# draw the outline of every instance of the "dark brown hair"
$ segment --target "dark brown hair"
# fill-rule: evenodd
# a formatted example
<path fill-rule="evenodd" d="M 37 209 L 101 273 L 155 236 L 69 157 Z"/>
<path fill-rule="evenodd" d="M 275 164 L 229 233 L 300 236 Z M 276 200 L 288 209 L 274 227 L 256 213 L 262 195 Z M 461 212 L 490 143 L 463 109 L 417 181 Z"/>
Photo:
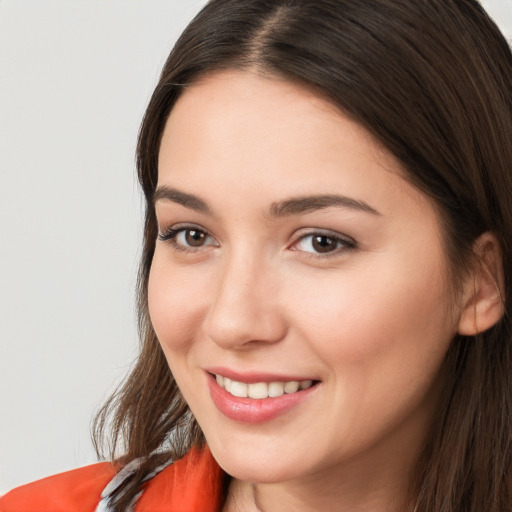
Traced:
<path fill-rule="evenodd" d="M 182 397 L 170 371 L 148 317 L 147 285 L 157 233 L 153 196 L 157 181 L 157 163 L 160 141 L 167 118 L 183 90 L 206 73 L 224 69 L 253 69 L 313 88 L 358 122 L 402 162 L 411 183 L 433 199 L 442 218 L 447 252 L 455 282 L 470 264 L 473 241 L 486 230 L 495 233 L 503 253 L 505 315 L 497 325 L 476 337 L 455 337 L 445 359 L 446 377 L 437 413 L 411 485 L 419 495 L 417 512 L 500 512 L 512 510 L 510 490 L 512 387 L 511 289 L 512 267 L 512 55 L 506 40 L 476 0 L 211 0 L 183 32 L 167 60 L 143 120 L 137 150 L 138 173 L 146 201 L 144 244 L 138 284 L 141 351 L 135 367 L 121 388 L 107 402 L 94 422 L 98 450 L 109 426 L 111 431 L 110 453 L 122 465 L 139 456 L 146 460 L 118 500 L 117 507 L 122 510 L 137 493 L 144 475 L 166 458 L 180 458 L 192 445 L 204 443 L 201 432 Z"/>

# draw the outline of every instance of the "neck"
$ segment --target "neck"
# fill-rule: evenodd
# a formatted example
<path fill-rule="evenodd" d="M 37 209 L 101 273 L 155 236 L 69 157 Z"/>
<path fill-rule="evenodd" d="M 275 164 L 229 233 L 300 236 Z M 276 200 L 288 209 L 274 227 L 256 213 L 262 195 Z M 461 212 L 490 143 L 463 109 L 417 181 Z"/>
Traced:
<path fill-rule="evenodd" d="M 414 472 L 427 433 L 422 429 L 404 429 L 392 434 L 389 439 L 381 439 L 377 446 L 370 447 L 366 452 L 352 459 L 348 457 L 341 463 L 335 463 L 309 475 L 282 482 L 254 483 L 233 479 L 230 486 L 224 512 L 316 512 L 320 510 L 335 510 L 341 512 L 414 512 L 418 489 L 411 488 L 411 476 Z"/>
<path fill-rule="evenodd" d="M 371 466 L 359 463 L 348 464 L 341 468 L 331 469 L 327 472 L 323 472 L 284 482 L 274 483 L 253 483 L 232 479 L 224 512 L 281 512 L 285 511 L 316 512 L 320 510 L 335 510 L 341 512 L 394 512 L 398 510 L 406 512 L 414 512 L 417 492 L 410 488 L 411 464 L 397 465 L 396 459 L 389 457 L 385 464 L 380 465 L 374 460 Z"/>
<path fill-rule="evenodd" d="M 328 493 L 320 493 L 317 485 L 315 495 L 308 493 L 305 489 L 290 485 L 284 485 L 276 486 L 235 481 L 230 489 L 227 503 L 224 512 L 281 512 L 285 511 L 316 512 L 320 510 L 335 510 L 341 512 L 396 512 L 397 510 L 414 512 L 415 499 L 404 499 L 399 497 L 402 493 L 389 489 L 380 492 L 374 491 L 363 496 L 337 489 Z"/>

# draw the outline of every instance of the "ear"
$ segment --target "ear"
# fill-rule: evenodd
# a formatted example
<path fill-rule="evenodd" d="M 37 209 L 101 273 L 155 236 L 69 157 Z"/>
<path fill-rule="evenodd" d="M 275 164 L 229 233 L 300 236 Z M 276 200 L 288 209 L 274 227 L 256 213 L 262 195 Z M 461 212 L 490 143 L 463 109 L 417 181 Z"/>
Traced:
<path fill-rule="evenodd" d="M 459 320 L 458 331 L 460 335 L 472 336 L 484 331 L 496 324 L 505 313 L 503 291 L 504 282 L 501 247 L 495 235 L 490 232 L 485 232 L 474 242 L 473 249 L 475 262 L 472 269 L 464 283 L 461 314 Z"/>

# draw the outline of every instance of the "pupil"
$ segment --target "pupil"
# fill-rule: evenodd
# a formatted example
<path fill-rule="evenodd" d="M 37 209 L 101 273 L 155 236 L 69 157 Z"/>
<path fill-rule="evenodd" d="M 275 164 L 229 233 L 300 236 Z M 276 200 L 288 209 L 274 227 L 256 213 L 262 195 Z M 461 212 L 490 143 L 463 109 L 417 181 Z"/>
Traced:
<path fill-rule="evenodd" d="M 326 236 L 316 236 L 313 240 L 313 246 L 316 251 L 321 253 L 325 253 L 334 250 L 336 247 L 336 242 L 333 238 Z"/>
<path fill-rule="evenodd" d="M 203 232 L 196 230 L 188 230 L 186 234 L 186 240 L 188 245 L 193 246 L 201 246 L 203 243 L 205 238 L 205 234 Z"/>

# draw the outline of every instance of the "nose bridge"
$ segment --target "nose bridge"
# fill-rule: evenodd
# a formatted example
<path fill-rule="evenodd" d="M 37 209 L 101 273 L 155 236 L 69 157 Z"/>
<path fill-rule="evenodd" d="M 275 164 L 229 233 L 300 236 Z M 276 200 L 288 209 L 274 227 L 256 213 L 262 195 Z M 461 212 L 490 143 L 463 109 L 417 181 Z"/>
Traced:
<path fill-rule="evenodd" d="M 278 288 L 277 269 L 272 268 L 271 263 L 256 251 L 247 247 L 234 250 L 223 258 L 215 291 L 206 321 L 206 331 L 208 335 L 215 343 L 226 348 L 234 348 L 243 346 L 250 342 L 276 342 L 284 336 L 285 324 L 276 300 L 276 292 Z"/>

